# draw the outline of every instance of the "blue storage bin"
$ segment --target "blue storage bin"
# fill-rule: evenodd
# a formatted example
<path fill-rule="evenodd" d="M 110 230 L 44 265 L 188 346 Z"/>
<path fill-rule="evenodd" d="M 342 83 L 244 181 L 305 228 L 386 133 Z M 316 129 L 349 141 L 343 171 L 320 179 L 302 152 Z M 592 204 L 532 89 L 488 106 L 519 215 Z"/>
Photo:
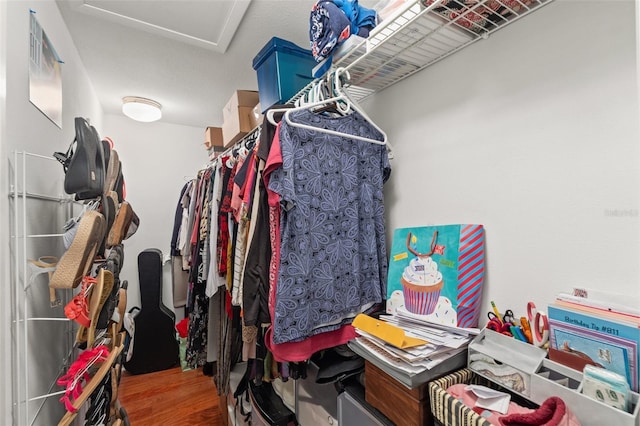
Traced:
<path fill-rule="evenodd" d="M 313 80 L 312 70 L 316 63 L 310 50 L 303 49 L 293 43 L 279 38 L 273 37 L 260 51 L 253 60 L 252 65 L 257 74 L 260 104 L 263 112 L 273 105 L 286 102 L 305 86 Z"/>

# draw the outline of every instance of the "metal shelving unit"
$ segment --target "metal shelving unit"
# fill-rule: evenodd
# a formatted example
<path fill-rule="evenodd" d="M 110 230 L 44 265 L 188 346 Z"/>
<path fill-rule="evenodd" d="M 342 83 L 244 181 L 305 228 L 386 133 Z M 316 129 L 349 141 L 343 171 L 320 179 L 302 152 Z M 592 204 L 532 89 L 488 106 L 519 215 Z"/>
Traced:
<path fill-rule="evenodd" d="M 342 67 L 349 71 L 351 77 L 348 90 L 354 99 L 359 100 L 388 87 L 480 40 L 486 39 L 494 32 L 514 22 L 547 4 L 553 0 L 424 0 L 409 0 L 374 29 L 367 38 L 355 46 L 334 62 L 333 67 Z M 489 10 L 494 12 L 487 17 Z"/>
<path fill-rule="evenodd" d="M 11 180 L 9 195 L 11 206 L 11 238 L 12 260 L 11 264 L 12 298 L 12 404 L 14 425 L 32 425 L 37 423 L 42 409 L 49 399 L 65 392 L 55 391 L 57 378 L 68 368 L 73 349 L 73 324 L 64 316 L 62 308 L 70 296 L 65 293 L 60 307 L 49 308 L 49 291 L 40 278 L 34 279 L 34 272 L 29 268 L 28 259 L 39 257 L 36 252 L 60 245 L 63 234 L 46 232 L 53 228 L 47 220 L 37 218 L 45 211 L 56 211 L 53 220 L 63 222 L 72 216 L 74 200 L 66 194 L 52 195 L 33 192 L 27 189 L 37 176 L 42 182 L 47 180 L 42 175 L 49 168 L 59 167 L 54 158 L 26 152 L 14 152 L 10 162 Z M 54 327 L 64 339 L 59 348 L 47 347 L 47 339 L 43 337 L 46 327 Z M 37 360 L 49 353 L 54 353 L 53 357 L 59 356 L 55 365 L 39 365 Z M 55 189 L 55 180 L 48 181 Z"/>

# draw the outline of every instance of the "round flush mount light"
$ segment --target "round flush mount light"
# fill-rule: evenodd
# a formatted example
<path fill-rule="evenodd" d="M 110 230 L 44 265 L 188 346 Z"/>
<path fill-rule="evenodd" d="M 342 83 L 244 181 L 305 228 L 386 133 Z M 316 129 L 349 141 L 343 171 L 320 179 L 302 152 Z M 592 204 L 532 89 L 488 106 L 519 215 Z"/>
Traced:
<path fill-rule="evenodd" d="M 134 120 L 142 122 L 151 122 L 159 120 L 162 115 L 161 108 L 163 107 L 158 102 L 144 98 L 132 96 L 128 96 L 123 98 L 122 112 L 128 117 Z"/>

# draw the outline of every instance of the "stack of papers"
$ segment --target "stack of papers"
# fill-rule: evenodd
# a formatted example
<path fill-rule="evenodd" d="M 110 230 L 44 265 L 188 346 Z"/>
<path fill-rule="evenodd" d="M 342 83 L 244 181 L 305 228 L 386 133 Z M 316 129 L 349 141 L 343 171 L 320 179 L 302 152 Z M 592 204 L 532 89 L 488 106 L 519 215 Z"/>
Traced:
<path fill-rule="evenodd" d="M 466 350 L 468 344 L 474 335 L 480 332 L 476 329 L 465 329 L 426 322 L 422 319 L 416 319 L 409 314 L 400 312 L 394 315 L 382 315 L 378 320 L 360 313 L 352 323 L 359 336 L 353 343 L 390 367 L 410 375 L 414 375 L 431 369 L 457 354 Z"/>

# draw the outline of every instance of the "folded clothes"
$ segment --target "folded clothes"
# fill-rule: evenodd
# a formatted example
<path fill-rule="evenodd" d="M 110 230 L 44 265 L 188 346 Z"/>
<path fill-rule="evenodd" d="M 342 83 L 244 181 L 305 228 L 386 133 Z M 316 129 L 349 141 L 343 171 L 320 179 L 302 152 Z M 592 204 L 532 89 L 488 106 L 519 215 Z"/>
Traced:
<path fill-rule="evenodd" d="M 357 0 L 318 0 L 312 8 L 310 16 L 310 29 L 309 33 L 312 53 L 317 62 L 321 62 L 330 56 L 333 50 L 353 34 L 366 38 L 377 23 L 377 14 L 375 10 L 366 8 L 359 5 Z"/>
<path fill-rule="evenodd" d="M 507 414 L 503 415 L 499 413 L 481 408 L 476 407 L 477 396 L 471 390 L 467 390 L 467 384 L 456 384 L 447 389 L 448 393 L 462 402 L 468 407 L 480 415 L 493 425 L 502 426 L 579 426 L 580 422 L 566 405 L 563 400 L 557 397 L 550 397 L 541 404 L 539 408 L 535 410 L 523 407 L 512 401 L 509 404 Z"/>
<path fill-rule="evenodd" d="M 433 10 L 436 13 L 462 27 L 477 33 L 483 33 L 490 31 L 507 22 L 507 18 L 511 16 L 513 11 L 517 13 L 527 6 L 531 4 L 534 0 L 488 0 L 478 7 L 478 2 L 474 0 L 441 0 Z M 422 0 L 423 5 L 427 7 L 431 6 L 437 0 Z"/>
<path fill-rule="evenodd" d="M 328 57 L 336 47 L 351 35 L 351 22 L 340 8 L 330 1 L 320 0 L 313 7 L 310 16 L 310 28 L 309 33 L 312 53 L 316 61 L 320 62 Z"/>
<path fill-rule="evenodd" d="M 359 5 L 357 0 L 330 0 L 344 12 L 351 24 L 351 33 L 366 38 L 368 37 L 369 33 L 377 24 L 377 15 L 375 10 L 366 8 Z"/>

